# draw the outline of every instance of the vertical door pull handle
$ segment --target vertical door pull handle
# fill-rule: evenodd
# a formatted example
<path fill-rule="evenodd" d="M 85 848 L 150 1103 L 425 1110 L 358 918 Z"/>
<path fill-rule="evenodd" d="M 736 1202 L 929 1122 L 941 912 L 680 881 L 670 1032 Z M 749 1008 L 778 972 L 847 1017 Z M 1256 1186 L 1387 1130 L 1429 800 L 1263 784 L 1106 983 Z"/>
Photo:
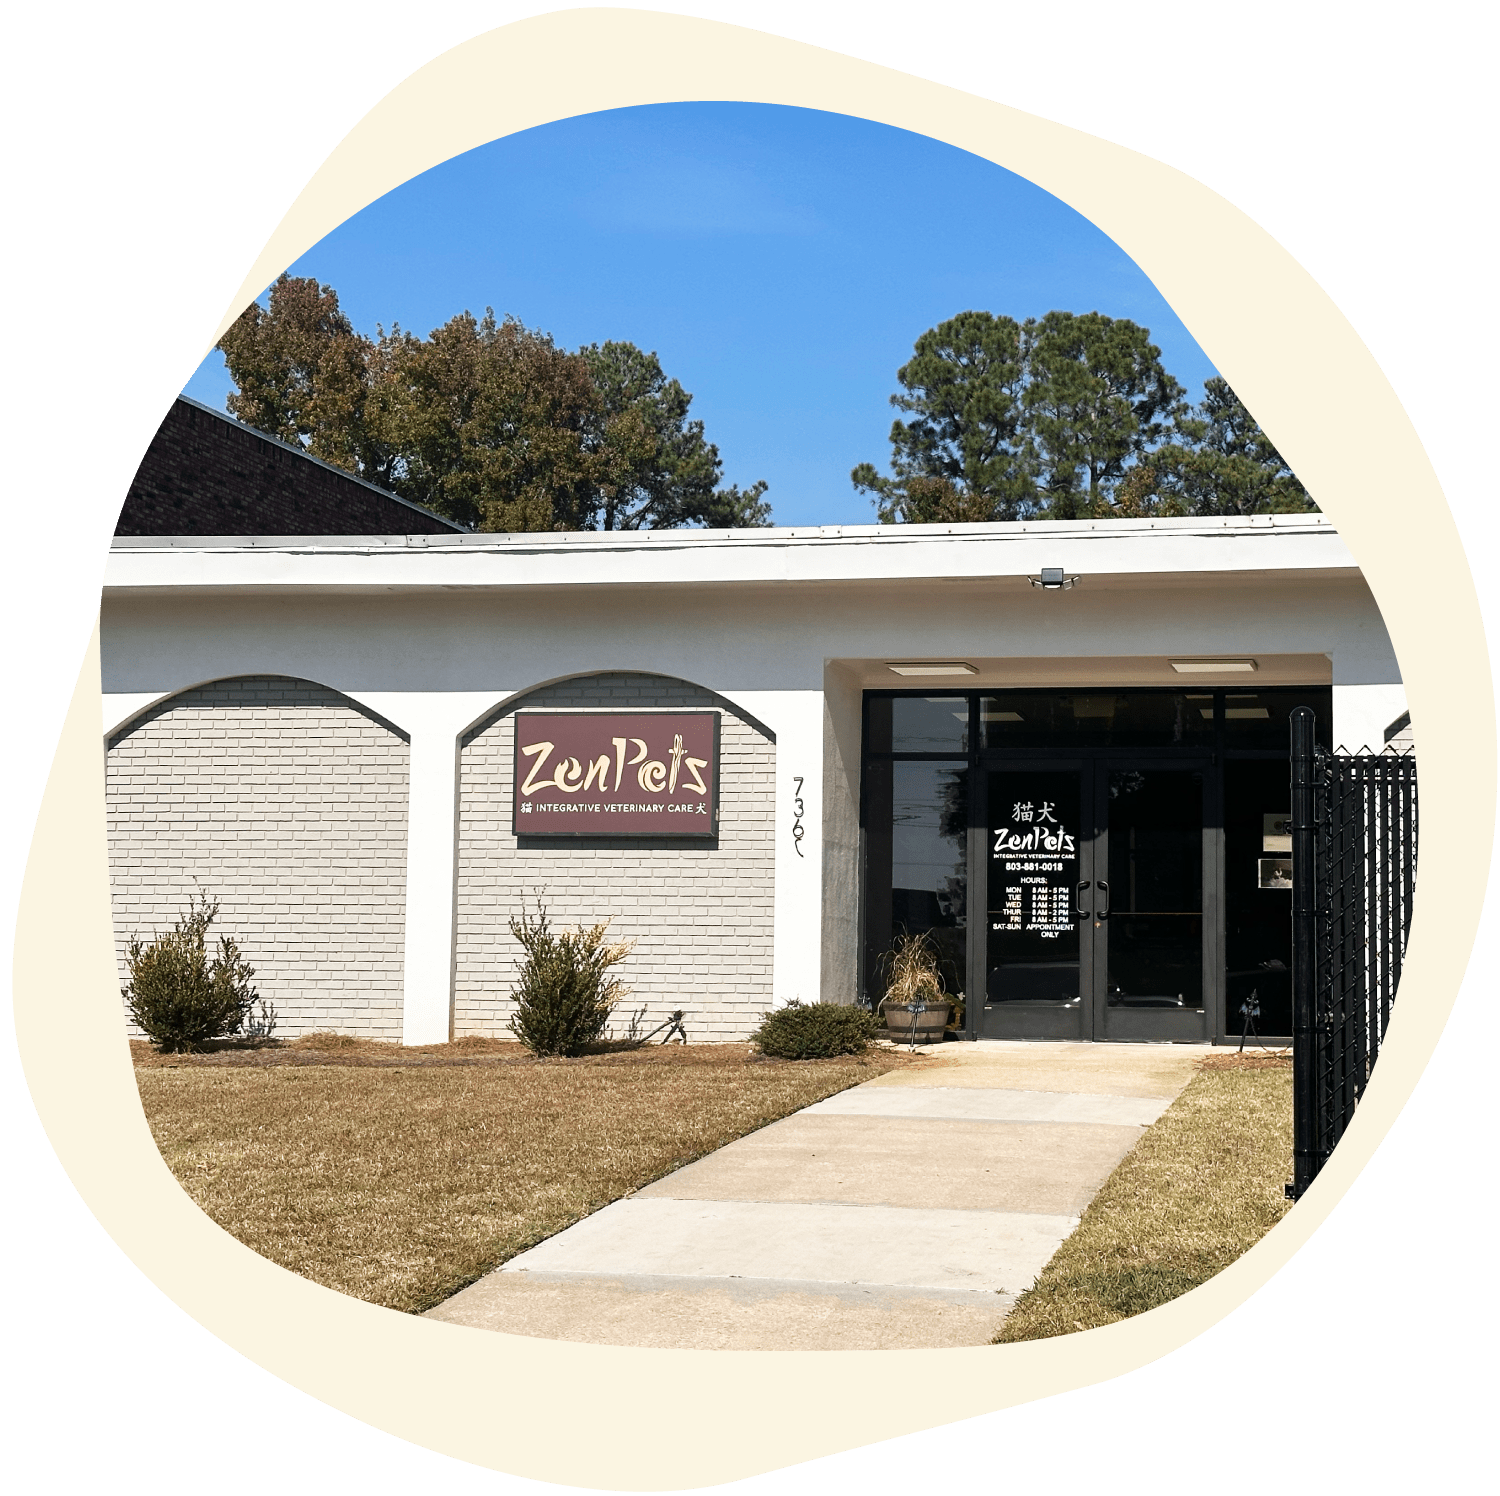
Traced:
<path fill-rule="evenodd" d="M 1083 896 L 1085 892 L 1092 884 L 1088 881 L 1083 881 L 1077 885 L 1075 893 L 1075 904 L 1074 913 L 1081 917 L 1088 917 L 1088 912 L 1083 906 Z"/>
<path fill-rule="evenodd" d="M 1095 917 L 1100 920 L 1107 919 L 1109 914 L 1109 885 L 1105 880 L 1100 880 L 1097 885 L 1099 890 L 1103 897 L 1103 906 L 1095 911 Z"/>

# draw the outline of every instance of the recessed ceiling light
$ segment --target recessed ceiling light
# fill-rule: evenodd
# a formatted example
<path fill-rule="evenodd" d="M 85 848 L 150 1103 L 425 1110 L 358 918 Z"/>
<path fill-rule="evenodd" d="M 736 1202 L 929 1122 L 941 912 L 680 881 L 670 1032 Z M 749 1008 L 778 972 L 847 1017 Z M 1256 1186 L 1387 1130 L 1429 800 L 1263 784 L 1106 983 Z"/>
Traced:
<path fill-rule="evenodd" d="M 958 662 L 901 662 L 887 664 L 887 668 L 893 672 L 903 676 L 972 676 L 978 673 L 976 668 L 966 663 Z"/>
<path fill-rule="evenodd" d="M 1195 674 L 1241 673 L 1252 672 L 1257 669 L 1257 663 L 1253 660 L 1172 660 L 1171 667 L 1179 673 Z"/>

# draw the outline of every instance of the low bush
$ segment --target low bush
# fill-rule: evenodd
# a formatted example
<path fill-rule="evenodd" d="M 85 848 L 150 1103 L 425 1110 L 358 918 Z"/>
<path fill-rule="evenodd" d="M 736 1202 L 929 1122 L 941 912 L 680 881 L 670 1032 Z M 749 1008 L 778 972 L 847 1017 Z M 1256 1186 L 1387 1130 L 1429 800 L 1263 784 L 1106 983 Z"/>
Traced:
<path fill-rule="evenodd" d="M 607 940 L 608 921 L 570 932 L 553 933 L 544 905 L 539 902 L 534 916 L 523 909 L 519 918 L 510 920 L 510 931 L 526 952 L 514 995 L 517 1007 L 507 1027 L 534 1056 L 578 1056 L 602 1039 L 614 1006 L 629 990 L 620 979 L 609 975 L 610 969 L 624 960 L 635 942 Z"/>
<path fill-rule="evenodd" d="M 130 980 L 122 990 L 130 1017 L 161 1053 L 183 1053 L 201 1049 L 208 1041 L 242 1033 L 259 996 L 250 981 L 254 974 L 231 937 L 219 936 L 217 955 L 209 959 L 207 933 L 219 911 L 219 903 L 201 895 L 189 898 L 187 912 L 178 918 L 174 929 L 146 945 L 133 935 L 126 949 Z M 261 1030 L 274 1029 L 274 1015 L 263 1004 Z"/>
<path fill-rule="evenodd" d="M 769 1012 L 751 1038 L 763 1055 L 796 1060 L 817 1059 L 862 1052 L 878 1031 L 878 1019 L 864 1008 L 823 1002 L 807 1004 L 794 1001 Z"/>

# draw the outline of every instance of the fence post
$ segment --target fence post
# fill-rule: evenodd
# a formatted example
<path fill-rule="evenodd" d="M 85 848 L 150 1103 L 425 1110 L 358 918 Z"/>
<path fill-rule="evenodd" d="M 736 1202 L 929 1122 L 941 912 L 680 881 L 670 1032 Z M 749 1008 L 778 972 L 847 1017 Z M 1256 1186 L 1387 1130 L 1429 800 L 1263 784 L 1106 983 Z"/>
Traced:
<path fill-rule="evenodd" d="M 1302 705 L 1290 713 L 1290 807 L 1292 854 L 1292 982 L 1293 992 L 1294 1176 L 1286 1192 L 1294 1200 L 1301 1196 L 1316 1174 L 1316 1084 L 1315 943 L 1314 712 Z"/>

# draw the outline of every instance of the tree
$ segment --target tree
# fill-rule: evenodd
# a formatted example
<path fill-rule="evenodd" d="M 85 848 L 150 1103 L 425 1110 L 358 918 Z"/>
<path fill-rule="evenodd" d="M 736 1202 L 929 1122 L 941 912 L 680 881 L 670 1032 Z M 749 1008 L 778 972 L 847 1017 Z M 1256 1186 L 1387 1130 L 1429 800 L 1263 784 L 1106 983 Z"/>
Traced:
<path fill-rule="evenodd" d="M 1162 366 L 1159 349 L 1149 341 L 1149 332 L 1128 319 L 1113 319 L 1096 312 L 1081 315 L 1055 311 L 1025 324 L 1027 382 L 1023 398 L 1026 437 L 1049 518 L 1072 518 L 1090 514 L 1107 514 L 1109 496 L 1129 465 L 1164 440 L 1176 419 L 1185 415 L 1184 389 Z"/>
<path fill-rule="evenodd" d="M 1229 384 L 1217 375 L 1205 382 L 1205 398 L 1188 419 L 1179 423 L 1183 440 L 1163 444 L 1129 474 L 1119 493 L 1127 512 L 1151 512 L 1186 515 L 1243 515 L 1264 513 L 1316 511 L 1312 498 Z"/>
<path fill-rule="evenodd" d="M 703 523 L 707 528 L 726 529 L 770 527 L 773 523 L 771 504 L 762 498 L 769 485 L 765 480 L 758 480 L 742 491 L 735 483 L 715 492 L 713 504 L 705 513 Z"/>
<path fill-rule="evenodd" d="M 396 326 L 372 340 L 354 331 L 332 287 L 283 274 L 272 287 L 267 307 L 250 306 L 218 344 L 237 388 L 226 403 L 236 417 L 460 523 L 484 531 L 762 526 L 771 522 L 765 483 L 718 488 L 723 466 L 700 421 L 687 419 L 692 396 L 666 376 L 657 357 L 624 342 L 609 342 L 570 353 L 515 319 L 460 313 L 422 339 Z"/>
<path fill-rule="evenodd" d="M 308 451 L 316 457 L 382 484 L 389 481 L 392 456 L 371 438 L 365 419 L 374 344 L 355 331 L 340 307 L 336 290 L 311 278 L 294 278 L 284 272 L 271 287 L 266 309 L 253 302 L 217 343 L 237 390 L 227 398 L 227 409 L 243 422 Z"/>
<path fill-rule="evenodd" d="M 692 398 L 677 380 L 665 377 L 656 352 L 646 353 L 629 342 L 605 342 L 580 349 L 599 402 L 588 426 L 587 447 L 596 464 L 595 522 L 600 529 L 615 530 L 706 525 L 721 529 L 769 524 L 769 506 L 760 499 L 767 485 L 761 481 L 743 494 L 737 487 L 717 489 L 723 468 L 716 447 L 705 440 L 703 422 L 687 418 Z"/>
<path fill-rule="evenodd" d="M 1218 376 L 1206 382 L 1203 403 L 1190 411 L 1181 385 L 1165 368 L 1147 330 L 1127 319 L 1055 311 L 1023 323 L 971 310 L 924 333 L 897 378 L 903 388 L 891 402 L 915 418 L 892 425 L 891 477 L 882 477 L 866 462 L 850 473 L 856 489 L 873 494 L 881 523 L 957 523 L 1006 519 L 1229 514 L 1306 511 L 1316 506 L 1230 386 Z"/>
<path fill-rule="evenodd" d="M 911 359 L 896 372 L 904 393 L 891 395 L 891 404 L 913 418 L 894 422 L 890 431 L 892 477 L 880 477 L 871 463 L 859 464 L 850 475 L 856 489 L 874 495 L 881 523 L 1025 518 L 1036 509 L 1036 487 L 1022 432 L 1026 368 L 1021 325 L 1011 318 L 970 310 L 926 332 L 918 339 Z"/>
<path fill-rule="evenodd" d="M 396 456 L 389 484 L 399 495 L 478 530 L 512 532 L 587 528 L 594 506 L 594 462 L 585 447 L 587 428 L 599 405 L 585 361 L 554 346 L 550 338 L 510 318 L 498 323 L 488 307 L 482 320 L 461 312 L 422 340 L 397 328 L 381 336 L 374 360 L 367 419 L 378 440 Z"/>

